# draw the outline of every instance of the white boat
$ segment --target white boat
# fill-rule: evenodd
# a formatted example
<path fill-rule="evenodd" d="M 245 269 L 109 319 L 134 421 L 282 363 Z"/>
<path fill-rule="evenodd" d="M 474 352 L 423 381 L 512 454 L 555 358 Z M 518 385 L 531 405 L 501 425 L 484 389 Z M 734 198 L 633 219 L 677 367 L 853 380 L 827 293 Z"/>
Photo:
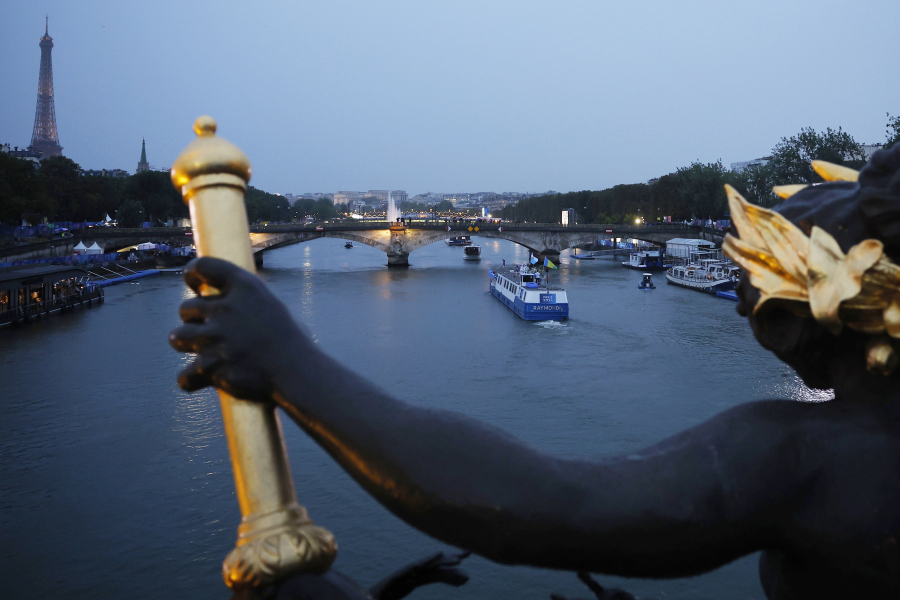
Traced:
<path fill-rule="evenodd" d="M 467 246 L 471 244 L 470 236 L 455 236 L 444 240 L 448 246 Z"/>
<path fill-rule="evenodd" d="M 473 245 L 464 247 L 464 260 L 471 261 L 477 261 L 481 260 L 481 250 L 480 246 L 476 245 Z"/>
<path fill-rule="evenodd" d="M 734 289 L 740 275 L 740 267 L 729 260 L 725 259 L 706 258 L 684 265 L 671 266 L 666 273 L 667 282 L 673 284 L 709 293 Z"/>
<path fill-rule="evenodd" d="M 545 320 L 563 320 L 568 318 L 569 309 L 566 291 L 562 288 L 551 286 L 545 283 L 541 270 L 527 265 L 516 265 L 511 268 L 507 267 L 497 271 L 489 270 L 490 282 L 490 292 L 510 309 L 524 320 L 540 321 Z"/>
<path fill-rule="evenodd" d="M 622 266 L 628 268 L 645 271 L 664 270 L 672 265 L 664 265 L 664 259 L 659 249 L 655 250 L 648 250 L 631 253 L 627 262 L 621 262 Z"/>

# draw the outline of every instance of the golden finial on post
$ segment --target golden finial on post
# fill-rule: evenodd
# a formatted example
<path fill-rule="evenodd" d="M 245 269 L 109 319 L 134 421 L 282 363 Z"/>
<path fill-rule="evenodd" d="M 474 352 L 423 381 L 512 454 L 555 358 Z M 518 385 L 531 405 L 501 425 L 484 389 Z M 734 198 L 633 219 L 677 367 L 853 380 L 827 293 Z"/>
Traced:
<path fill-rule="evenodd" d="M 236 547 L 223 562 L 223 577 L 230 587 L 257 586 L 272 582 L 294 572 L 326 570 L 334 559 L 337 547 L 331 532 L 313 524 L 304 508 L 297 503 L 279 419 L 274 406 L 236 399 L 220 390 L 219 395 L 242 519 Z M 198 137 L 185 148 L 172 166 L 171 179 L 190 209 L 194 241 L 199 256 L 210 256 L 227 260 L 251 272 L 255 270 L 243 197 L 251 175 L 251 166 L 245 154 L 231 143 L 215 135 L 217 124 L 210 116 L 202 116 L 195 121 L 194 130 Z M 217 290 L 204 288 L 202 295 L 217 294 Z"/>

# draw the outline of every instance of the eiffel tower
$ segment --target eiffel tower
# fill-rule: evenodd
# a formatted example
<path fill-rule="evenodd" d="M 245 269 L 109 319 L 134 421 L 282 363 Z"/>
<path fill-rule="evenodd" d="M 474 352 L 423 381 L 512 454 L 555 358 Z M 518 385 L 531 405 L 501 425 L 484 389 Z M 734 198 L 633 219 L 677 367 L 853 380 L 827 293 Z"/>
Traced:
<path fill-rule="evenodd" d="M 53 41 L 48 32 L 48 17 L 46 18 L 44 35 L 40 40 L 41 58 L 38 95 L 32 140 L 28 149 L 41 152 L 44 158 L 62 155 L 62 148 L 59 143 L 55 115 L 53 92 L 52 64 L 51 53 L 53 46 Z"/>

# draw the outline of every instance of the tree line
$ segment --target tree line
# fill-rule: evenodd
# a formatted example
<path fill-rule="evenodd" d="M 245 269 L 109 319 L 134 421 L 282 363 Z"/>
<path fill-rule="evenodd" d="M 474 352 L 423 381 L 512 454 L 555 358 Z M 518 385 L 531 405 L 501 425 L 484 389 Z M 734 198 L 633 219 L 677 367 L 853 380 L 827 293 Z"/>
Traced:
<path fill-rule="evenodd" d="M 17 226 L 24 220 L 36 225 L 45 219 L 49 222 L 98 222 L 108 215 L 124 227 L 139 227 L 148 221 L 154 226 L 165 224 L 168 219 L 189 218 L 189 211 L 180 194 L 173 186 L 167 172 L 148 171 L 125 177 L 82 175 L 82 168 L 69 158 L 58 156 L 41 160 L 37 169 L 34 162 L 22 160 L 0 151 L 0 223 Z M 246 195 L 246 206 L 249 223 L 267 221 L 286 222 L 311 216 L 317 219 L 333 218 L 338 213 L 330 200 L 298 200 L 292 208 L 283 196 L 265 192 L 251 186 Z"/>
<path fill-rule="evenodd" d="M 638 217 L 649 223 L 670 215 L 674 220 L 721 218 L 728 212 L 722 185 L 731 184 L 752 202 L 769 207 L 780 201 L 771 191 L 773 185 L 822 181 L 809 166 L 810 159 L 819 159 L 856 168 L 864 164 L 863 148 L 846 131 L 827 129 L 821 133 L 805 127 L 797 135 L 782 139 L 773 149 L 767 165 L 749 167 L 738 173 L 725 169 L 720 161 L 708 163 L 695 162 L 647 184 L 623 184 L 599 191 L 583 191 L 528 198 L 501 211 L 502 218 L 520 221 L 559 222 L 562 209 L 573 208 L 580 222 L 601 223 L 631 222 Z M 16 225 L 25 220 L 30 222 L 101 221 L 107 214 L 122 226 L 139 226 L 146 221 L 159 226 L 169 219 L 189 217 L 188 210 L 166 172 L 146 171 L 126 178 L 83 175 L 80 166 L 67 157 L 50 157 L 41 161 L 39 167 L 0 151 L 0 223 Z M 334 206 L 330 199 L 299 199 L 290 207 L 284 197 L 250 187 L 246 196 L 248 222 L 288 222 L 309 217 L 319 220 L 334 218 L 346 210 L 345 206 Z M 888 116 L 885 149 L 900 142 L 900 116 Z M 429 211 L 429 207 L 406 201 L 400 209 L 410 211 Z M 452 205 L 446 202 L 435 209 L 440 212 L 452 210 Z"/>
<path fill-rule="evenodd" d="M 810 160 L 818 159 L 859 169 L 866 163 L 862 147 L 851 135 L 840 128 L 817 132 L 811 128 L 804 128 L 796 135 L 784 138 L 773 148 L 766 164 L 750 166 L 738 172 L 726 169 L 720 161 L 709 163 L 694 162 L 648 183 L 622 184 L 598 191 L 588 190 L 527 198 L 501 210 L 502 218 L 515 221 L 559 223 L 562 210 L 572 208 L 581 223 L 613 223 L 634 222 L 638 219 L 651 224 L 670 216 L 675 222 L 690 219 L 722 219 L 728 212 L 723 186 L 730 183 L 750 201 L 765 207 L 775 206 L 781 200 L 771 191 L 774 185 L 822 182 L 821 178 L 811 169 Z M 900 142 L 900 116 L 887 115 L 886 149 Z"/>

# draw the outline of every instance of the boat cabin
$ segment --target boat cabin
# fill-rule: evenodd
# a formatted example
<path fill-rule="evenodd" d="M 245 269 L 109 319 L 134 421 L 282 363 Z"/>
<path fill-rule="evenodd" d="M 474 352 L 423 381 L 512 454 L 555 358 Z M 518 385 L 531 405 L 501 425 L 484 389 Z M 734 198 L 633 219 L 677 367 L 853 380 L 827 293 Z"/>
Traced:
<path fill-rule="evenodd" d="M 103 300 L 103 290 L 92 281 L 88 272 L 80 268 L 68 266 L 41 266 L 0 272 L 0 326 L 21 322 L 27 322 L 44 314 L 61 310 L 80 304 Z"/>

